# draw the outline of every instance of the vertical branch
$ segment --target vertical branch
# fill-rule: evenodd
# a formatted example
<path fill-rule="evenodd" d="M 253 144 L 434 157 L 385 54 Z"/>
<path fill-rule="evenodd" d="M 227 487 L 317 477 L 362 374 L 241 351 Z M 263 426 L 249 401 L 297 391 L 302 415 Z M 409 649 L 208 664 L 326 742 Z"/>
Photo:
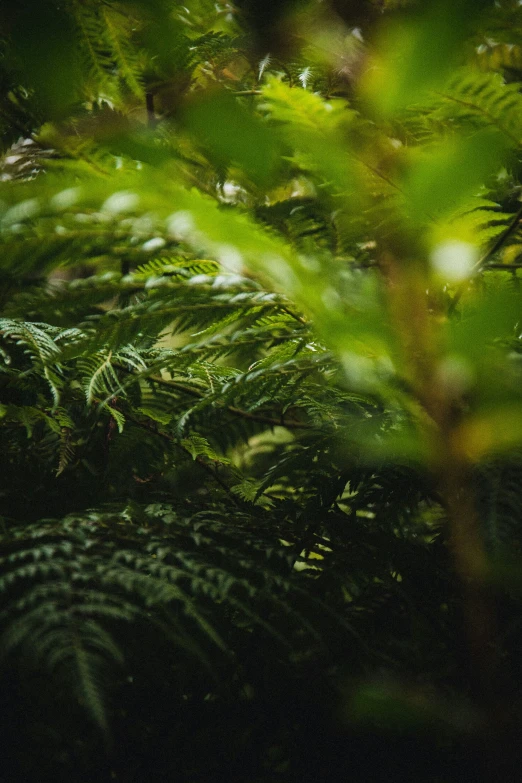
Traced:
<path fill-rule="evenodd" d="M 464 628 L 468 644 L 470 677 L 477 697 L 483 705 L 491 711 L 496 712 L 499 695 L 498 683 L 500 674 L 495 648 L 496 626 L 492 595 L 487 583 L 488 575 L 488 564 L 472 493 L 470 489 L 470 467 L 456 454 L 451 442 L 452 433 L 448 431 L 442 441 L 445 448 L 446 459 L 441 461 L 439 468 L 439 479 L 441 491 L 445 501 L 451 528 L 451 547 L 455 570 L 460 580 L 462 599 Z"/>
<path fill-rule="evenodd" d="M 381 258 L 380 266 L 387 280 L 390 320 L 395 326 L 409 383 L 420 403 L 435 425 L 424 433 L 431 458 L 431 468 L 447 511 L 450 530 L 450 542 L 454 568 L 460 582 L 464 628 L 467 644 L 469 675 L 476 700 L 492 714 L 497 712 L 499 671 L 494 645 L 496 623 L 491 593 L 488 587 L 488 563 L 471 483 L 472 466 L 467 459 L 458 437 L 462 416 L 454 391 L 445 385 L 440 370 L 445 348 L 436 321 L 428 307 L 427 286 L 427 274 L 416 264 L 398 261 L 390 253 Z"/>

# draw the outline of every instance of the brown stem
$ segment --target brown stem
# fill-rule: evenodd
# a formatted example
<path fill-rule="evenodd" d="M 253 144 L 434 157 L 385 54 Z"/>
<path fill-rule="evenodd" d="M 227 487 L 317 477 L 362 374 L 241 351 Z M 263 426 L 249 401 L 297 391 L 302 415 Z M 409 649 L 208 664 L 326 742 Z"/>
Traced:
<path fill-rule="evenodd" d="M 495 642 L 497 631 L 493 597 L 489 585 L 489 571 L 488 562 L 475 505 L 475 501 L 470 485 L 470 467 L 455 453 L 451 443 L 452 433 L 448 431 L 442 441 L 445 451 L 439 467 L 440 491 L 444 499 L 450 523 L 450 544 L 455 569 L 461 585 L 464 631 L 468 647 L 470 677 L 476 700 L 491 714 L 498 712 L 500 670 L 498 657 L 495 651 Z"/>
<path fill-rule="evenodd" d="M 424 275 L 417 265 L 399 262 L 391 254 L 384 257 L 380 265 L 387 275 L 390 316 L 398 334 L 410 388 L 435 426 L 426 430 L 425 435 L 431 459 L 431 469 L 448 516 L 452 556 L 455 571 L 460 582 L 464 629 L 466 639 L 470 680 L 476 701 L 492 715 L 498 704 L 499 667 L 495 650 L 496 625 L 491 591 L 488 582 L 488 562 L 475 505 L 474 493 L 471 484 L 472 465 L 468 460 L 458 436 L 462 417 L 454 390 L 445 386 L 440 370 L 444 350 L 435 320 L 429 312 Z"/>

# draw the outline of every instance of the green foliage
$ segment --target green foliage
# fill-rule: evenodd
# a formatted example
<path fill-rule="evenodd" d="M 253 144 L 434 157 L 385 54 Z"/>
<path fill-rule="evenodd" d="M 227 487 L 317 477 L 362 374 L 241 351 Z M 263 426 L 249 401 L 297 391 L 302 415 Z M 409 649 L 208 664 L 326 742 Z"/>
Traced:
<path fill-rule="evenodd" d="M 4 153 L 0 177 L 0 498 L 0 674 L 9 779 L 50 780 L 208 779 L 302 781 L 334 778 L 414 780 L 471 779 L 484 763 L 497 772 L 503 756 L 514 764 L 522 692 L 519 660 L 521 407 L 520 388 L 520 88 L 517 49 L 522 32 L 520 14 L 510 3 L 415 4 L 283 3 L 259 16 L 251 4 L 108 2 L 46 1 L 32 17 L 26 4 L 2 8 L 0 129 Z M 476 746 L 495 731 L 495 740 L 481 756 Z M 34 763 L 19 748 L 27 742 L 35 746 Z"/>
<path fill-rule="evenodd" d="M 74 691 L 103 731 L 110 730 L 100 680 L 103 665 L 123 666 L 126 656 L 117 638 L 128 623 L 141 622 L 162 635 L 216 679 L 218 662 L 213 647 L 223 655 L 221 665 L 230 664 L 232 628 L 260 627 L 281 644 L 289 646 L 291 634 L 290 618 L 299 618 L 293 584 L 287 580 L 290 566 L 269 540 L 243 531 L 244 515 L 236 513 L 236 530 L 221 519 L 217 503 L 211 511 L 202 510 L 189 519 L 179 518 L 171 505 L 153 504 L 146 507 L 134 506 L 117 513 L 70 515 L 59 521 L 43 520 L 5 537 L 0 588 L 4 596 L 2 649 L 5 656 L 21 650 L 22 657 L 66 680 L 61 687 Z M 278 613 L 284 616 L 284 628 L 279 629 Z M 130 672 L 137 662 L 127 662 Z"/>

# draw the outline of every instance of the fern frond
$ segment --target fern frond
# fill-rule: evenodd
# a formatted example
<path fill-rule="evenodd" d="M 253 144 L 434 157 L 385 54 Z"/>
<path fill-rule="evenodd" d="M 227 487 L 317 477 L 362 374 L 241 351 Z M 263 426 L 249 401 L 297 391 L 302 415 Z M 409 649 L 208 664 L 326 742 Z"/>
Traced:
<path fill-rule="evenodd" d="M 17 530 L 0 541 L 2 574 L 0 578 L 1 614 L 5 628 L 1 641 L 3 655 L 9 655 L 20 648 L 28 659 L 48 668 L 53 677 L 71 678 L 78 698 L 104 733 L 109 730 L 110 720 L 106 705 L 108 680 L 102 671 L 108 666 L 125 666 L 118 639 L 123 626 L 140 618 L 167 633 L 170 639 L 206 664 L 209 643 L 229 657 L 231 652 L 225 629 L 231 622 L 239 628 L 258 625 L 288 645 L 288 633 L 273 622 L 281 610 L 287 620 L 299 612 L 292 610 L 291 599 L 294 588 L 289 577 L 287 552 L 275 549 L 272 538 L 263 532 L 241 532 L 241 517 L 236 530 L 220 512 L 208 512 L 189 518 L 177 517 L 169 506 L 152 505 L 116 513 L 92 513 L 86 518 L 72 516 L 58 522 L 44 521 Z M 256 603 L 271 605 L 271 618 L 257 613 Z"/>
<path fill-rule="evenodd" d="M 139 55 L 129 41 L 132 35 L 132 22 L 130 18 L 126 25 L 122 26 L 121 14 L 107 6 L 101 4 L 100 12 L 105 28 L 105 39 L 109 41 L 110 47 L 117 70 L 118 76 L 136 97 L 143 98 L 144 92 L 141 76 L 141 65 Z"/>
<path fill-rule="evenodd" d="M 498 73 L 464 70 L 454 75 L 440 95 L 443 105 L 440 111 L 442 117 L 449 117 L 480 126 L 486 125 L 495 127 L 508 137 L 517 146 L 521 143 L 520 122 L 522 115 L 522 98 L 518 84 L 507 84 Z"/>

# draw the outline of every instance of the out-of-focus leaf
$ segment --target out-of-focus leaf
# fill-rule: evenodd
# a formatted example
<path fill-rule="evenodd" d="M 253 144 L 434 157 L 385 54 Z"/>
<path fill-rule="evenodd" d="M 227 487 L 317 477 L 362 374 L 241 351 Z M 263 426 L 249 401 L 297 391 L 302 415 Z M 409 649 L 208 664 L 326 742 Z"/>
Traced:
<path fill-rule="evenodd" d="M 515 326 L 522 313 L 522 299 L 518 291 L 502 290 L 495 294 L 491 293 L 488 297 L 479 297 L 471 312 L 465 312 L 460 320 L 454 320 L 449 324 L 448 347 L 449 352 L 474 362 L 484 356 L 485 351 L 494 339 L 511 337 Z"/>
<path fill-rule="evenodd" d="M 409 105 L 426 97 L 426 92 L 443 82 L 461 54 L 461 48 L 478 16 L 487 4 L 487 0 L 464 0 L 457 2 L 446 1 L 421 3 L 421 9 L 410 10 L 393 23 L 388 20 L 381 32 L 380 44 L 373 68 L 369 69 L 363 82 L 363 94 L 381 114 L 388 115 L 400 112 Z"/>
<path fill-rule="evenodd" d="M 518 446 L 522 443 L 522 410 L 520 404 L 497 407 L 489 411 L 480 412 L 466 420 L 457 431 L 455 436 L 458 447 L 468 459 L 477 462 L 489 456 L 509 451 Z"/>
<path fill-rule="evenodd" d="M 81 72 L 77 54 L 74 27 L 70 16 L 59 5 L 42 0 L 37 3 L 21 3 L 14 16 L 14 21 L 10 33 L 13 49 L 17 54 L 17 60 L 15 64 L 26 87 L 33 90 L 38 104 L 44 108 L 46 118 L 51 119 L 63 116 L 78 98 Z"/>
<path fill-rule="evenodd" d="M 394 733 L 410 733 L 415 735 L 429 731 L 445 732 L 449 730 L 461 734 L 467 734 L 477 726 L 480 719 L 479 715 L 464 701 L 456 701 L 450 704 L 434 693 L 414 685 L 405 685 L 398 682 L 384 680 L 364 683 L 360 685 L 347 705 L 345 716 L 349 722 L 369 726 Z"/>
<path fill-rule="evenodd" d="M 240 166 L 253 181 L 259 184 L 268 184 L 280 163 L 281 147 L 276 133 L 261 122 L 259 118 L 251 114 L 231 95 L 224 92 L 209 92 L 192 100 L 187 104 L 184 116 L 187 127 L 215 163 L 224 170 L 232 164 Z"/>
<path fill-rule="evenodd" d="M 475 194 L 487 178 L 499 168 L 506 145 L 501 135 L 494 130 L 486 129 L 480 131 L 470 138 L 461 137 L 446 139 L 439 145 L 432 149 L 423 149 L 414 157 L 411 169 L 406 176 L 403 188 L 407 201 L 407 215 L 417 223 L 424 222 L 429 218 L 438 218 L 453 211 L 463 202 Z"/>

